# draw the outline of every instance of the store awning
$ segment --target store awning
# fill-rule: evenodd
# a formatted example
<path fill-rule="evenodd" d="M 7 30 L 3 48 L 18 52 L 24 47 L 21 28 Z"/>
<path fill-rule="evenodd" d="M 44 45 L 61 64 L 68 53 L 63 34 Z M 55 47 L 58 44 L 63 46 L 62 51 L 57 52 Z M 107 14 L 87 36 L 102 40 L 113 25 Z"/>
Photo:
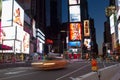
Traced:
<path fill-rule="evenodd" d="M 0 45 L 0 50 L 12 50 L 12 47 L 7 45 L 1 44 Z"/>

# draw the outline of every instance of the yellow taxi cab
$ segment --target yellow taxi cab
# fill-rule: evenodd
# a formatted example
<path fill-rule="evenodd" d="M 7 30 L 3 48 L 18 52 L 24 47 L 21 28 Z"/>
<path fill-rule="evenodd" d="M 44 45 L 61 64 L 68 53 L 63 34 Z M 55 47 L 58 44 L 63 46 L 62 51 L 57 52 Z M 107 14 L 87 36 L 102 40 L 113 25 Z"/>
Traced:
<path fill-rule="evenodd" d="M 41 61 L 33 62 L 31 64 L 32 67 L 36 69 L 43 70 L 48 70 L 55 69 L 66 68 L 68 64 L 68 61 L 67 60 L 60 57 L 54 57 L 48 56 L 50 57 L 46 57 L 46 59 Z"/>

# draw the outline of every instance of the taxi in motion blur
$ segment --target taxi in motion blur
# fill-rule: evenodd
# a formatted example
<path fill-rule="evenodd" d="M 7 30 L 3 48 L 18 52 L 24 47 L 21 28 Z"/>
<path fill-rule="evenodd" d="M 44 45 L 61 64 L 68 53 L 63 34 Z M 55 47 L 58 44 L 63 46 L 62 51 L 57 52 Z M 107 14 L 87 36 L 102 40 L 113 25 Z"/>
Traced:
<path fill-rule="evenodd" d="M 67 60 L 60 57 L 57 57 L 53 56 L 55 57 L 51 56 L 53 57 L 49 56 L 47 57 L 46 58 L 46 59 L 41 61 L 33 62 L 31 64 L 33 68 L 41 70 L 46 70 L 57 69 L 66 68 L 68 64 L 68 61 Z"/>

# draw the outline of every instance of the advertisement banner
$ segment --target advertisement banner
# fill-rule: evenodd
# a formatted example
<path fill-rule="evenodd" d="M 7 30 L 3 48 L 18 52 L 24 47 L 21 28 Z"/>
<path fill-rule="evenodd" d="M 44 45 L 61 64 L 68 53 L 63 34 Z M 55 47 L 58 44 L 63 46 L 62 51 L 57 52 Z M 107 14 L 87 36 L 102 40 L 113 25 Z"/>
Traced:
<path fill-rule="evenodd" d="M 118 35 L 119 45 L 120 43 L 120 22 L 118 25 Z"/>
<path fill-rule="evenodd" d="M 70 29 L 69 34 L 70 32 L 69 39 L 70 40 L 74 41 L 77 40 L 81 40 L 82 39 L 81 34 L 82 30 L 81 32 L 81 24 L 79 23 L 70 23 Z"/>
<path fill-rule="evenodd" d="M 16 32 L 15 34 L 16 28 L 14 27 L 9 26 L 11 27 L 3 27 L 1 30 L 1 34 L 2 40 L 11 39 L 15 39 L 15 36 Z"/>
<path fill-rule="evenodd" d="M 89 24 L 89 20 L 84 20 L 84 36 L 88 36 L 86 37 L 90 36 L 90 29 Z"/>
<path fill-rule="evenodd" d="M 114 15 L 113 13 L 110 17 L 110 26 L 111 34 L 115 33 L 115 29 L 114 20 Z"/>
<path fill-rule="evenodd" d="M 22 45 L 20 44 L 23 44 L 19 41 L 15 40 L 15 52 L 17 53 L 21 53 L 22 49 Z"/>
<path fill-rule="evenodd" d="M 69 5 L 78 4 L 80 4 L 80 0 L 69 0 Z"/>
<path fill-rule="evenodd" d="M 2 27 L 11 26 L 12 26 L 12 10 L 13 4 L 13 0 L 2 0 L 2 15 L 1 19 L 2 23 Z"/>
<path fill-rule="evenodd" d="M 90 39 L 84 39 L 84 44 L 86 48 L 87 46 L 87 49 L 90 49 L 91 47 L 91 43 L 90 45 L 91 41 Z"/>
<path fill-rule="evenodd" d="M 80 9 L 80 5 L 76 5 L 74 6 L 69 6 L 69 10 L 70 22 L 81 22 Z"/>
<path fill-rule="evenodd" d="M 12 50 L 3 50 L 3 53 L 14 53 L 14 40 L 4 40 L 3 43 L 4 45 L 8 45 L 8 46 L 12 47 Z"/>
<path fill-rule="evenodd" d="M 23 28 L 19 26 L 17 26 L 16 29 L 17 30 L 16 33 L 16 39 L 22 41 L 23 39 Z"/>
<path fill-rule="evenodd" d="M 30 40 L 30 36 L 27 32 L 23 31 L 23 35 L 22 48 L 22 52 L 26 54 L 29 54 L 29 50 Z"/>
<path fill-rule="evenodd" d="M 20 5 L 14 0 L 14 4 L 13 13 L 13 25 L 15 26 L 19 26 L 23 27 L 24 25 L 24 11 Z"/>

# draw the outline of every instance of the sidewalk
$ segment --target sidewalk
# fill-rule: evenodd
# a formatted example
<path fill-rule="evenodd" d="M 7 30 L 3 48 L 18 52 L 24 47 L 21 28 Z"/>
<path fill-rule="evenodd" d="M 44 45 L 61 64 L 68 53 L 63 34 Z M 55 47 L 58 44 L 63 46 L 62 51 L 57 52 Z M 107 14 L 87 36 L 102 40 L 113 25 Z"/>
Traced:
<path fill-rule="evenodd" d="M 120 80 L 120 71 L 118 71 L 117 74 L 115 74 L 111 80 Z"/>
<path fill-rule="evenodd" d="M 28 62 L 29 63 L 23 62 L 16 62 L 14 63 L 1 63 L 0 65 L 0 69 L 10 68 L 19 67 L 28 67 L 32 65 Z"/>

